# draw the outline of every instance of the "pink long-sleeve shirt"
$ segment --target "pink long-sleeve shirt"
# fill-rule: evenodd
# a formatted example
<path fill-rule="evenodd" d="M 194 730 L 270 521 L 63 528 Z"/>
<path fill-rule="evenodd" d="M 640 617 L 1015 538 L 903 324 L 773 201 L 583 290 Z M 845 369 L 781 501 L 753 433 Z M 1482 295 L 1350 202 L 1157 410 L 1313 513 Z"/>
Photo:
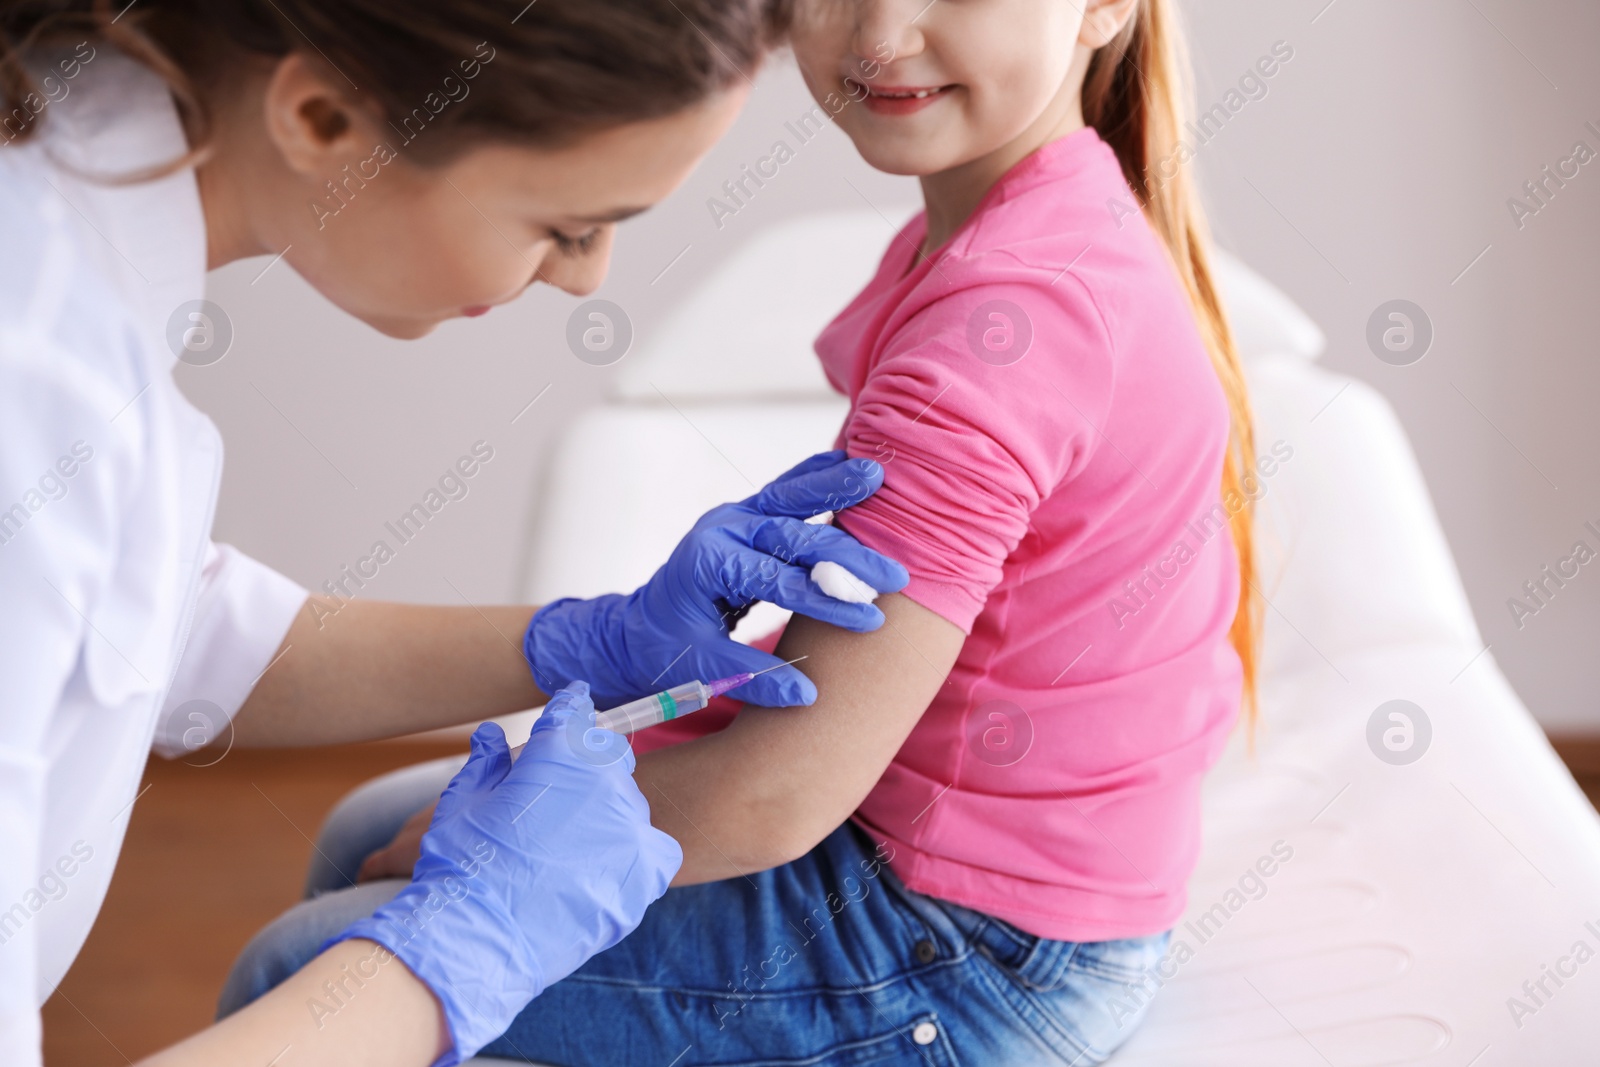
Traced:
<path fill-rule="evenodd" d="M 910 888 L 994 915 L 1042 937 L 1092 941 L 1160 932 L 1178 919 L 1198 850 L 1200 780 L 1224 745 L 1240 704 L 1241 663 L 1228 639 L 1240 581 L 1219 480 L 1229 433 L 1229 409 L 1177 274 L 1139 210 L 1111 149 L 1088 127 L 1042 147 L 1004 175 L 958 232 L 929 258 L 918 252 L 926 221 L 920 216 L 892 241 L 875 278 L 820 336 L 815 346 L 831 382 L 853 401 L 839 444 L 886 467 L 883 489 L 837 519 L 857 539 L 903 562 L 912 576 L 904 594 L 969 634 L 948 678 L 855 816 L 860 827 L 893 849 L 892 867 Z"/>

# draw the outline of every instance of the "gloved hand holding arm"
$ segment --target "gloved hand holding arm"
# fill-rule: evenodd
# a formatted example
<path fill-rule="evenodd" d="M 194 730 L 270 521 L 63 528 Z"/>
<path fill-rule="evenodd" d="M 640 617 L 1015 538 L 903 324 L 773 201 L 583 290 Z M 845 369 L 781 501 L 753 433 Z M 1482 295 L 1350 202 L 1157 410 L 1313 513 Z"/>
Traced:
<path fill-rule="evenodd" d="M 706 512 L 649 582 L 631 594 L 555 601 L 534 614 L 523 644 L 536 682 L 546 691 L 574 676 L 589 679 L 596 704 L 609 708 L 692 679 L 708 680 L 780 665 L 778 658 L 730 639 L 730 618 L 760 599 L 854 632 L 868 632 L 883 625 L 883 613 L 871 604 L 850 603 L 827 596 L 810 579 L 809 568 L 824 559 L 841 565 L 881 593 L 896 592 L 909 582 L 905 568 L 832 526 L 806 523 L 804 519 L 860 503 L 882 486 L 883 468 L 870 459 L 848 459 L 841 450 L 809 457 L 748 499 Z M 735 690 L 746 703 L 780 707 L 811 704 L 817 697 L 815 686 L 794 667 L 780 667 Z"/>

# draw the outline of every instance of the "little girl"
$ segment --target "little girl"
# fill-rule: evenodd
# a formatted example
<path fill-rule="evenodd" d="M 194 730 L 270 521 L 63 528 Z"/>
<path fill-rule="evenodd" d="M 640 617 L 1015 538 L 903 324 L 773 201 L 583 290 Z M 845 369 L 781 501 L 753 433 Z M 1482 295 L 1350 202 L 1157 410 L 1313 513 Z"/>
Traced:
<path fill-rule="evenodd" d="M 911 584 L 881 601 L 888 625 L 860 636 L 796 617 L 777 646 L 783 659 L 802 655 L 821 696 L 811 708 L 708 711 L 639 735 L 637 777 L 659 826 L 684 846 L 684 869 L 636 932 L 537 998 L 489 1053 L 557 1064 L 1094 1063 L 1106 1059 L 1140 1021 L 1123 989 L 1159 963 L 1199 850 L 1199 788 L 1253 686 L 1256 626 L 1242 466 L 1254 453 L 1240 366 L 1206 266 L 1204 226 L 1185 173 L 1181 46 L 1168 0 L 799 0 L 791 44 L 817 100 L 848 98 L 835 120 L 876 168 L 920 177 L 927 208 L 891 241 L 876 276 L 816 342 L 829 379 L 853 401 L 839 444 L 885 466 L 883 489 L 838 517 L 844 530 L 907 566 Z M 267 984 L 270 930 L 243 969 Z M 387 891 L 374 884 L 343 891 L 357 909 Z M 359 864 L 361 849 L 344 856 L 324 839 L 332 866 Z M 303 907 L 333 910 L 334 892 Z"/>

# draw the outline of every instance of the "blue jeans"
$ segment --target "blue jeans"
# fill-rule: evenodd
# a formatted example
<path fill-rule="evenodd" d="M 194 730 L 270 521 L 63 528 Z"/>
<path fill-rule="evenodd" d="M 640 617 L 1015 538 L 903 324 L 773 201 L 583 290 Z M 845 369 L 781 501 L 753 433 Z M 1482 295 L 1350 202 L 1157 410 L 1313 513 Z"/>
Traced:
<path fill-rule="evenodd" d="M 996 918 L 906 889 L 865 834 L 848 822 L 798 861 L 752 876 L 672 889 L 650 908 L 637 931 L 537 997 L 483 1054 L 558 1065 L 834 1065 L 875 1063 L 1086 1066 L 1101 1062 L 1136 1029 L 1143 998 L 1125 995 L 1161 958 L 1167 934 L 1086 944 L 1038 938 Z M 330 817 L 319 840 L 307 899 L 262 931 L 243 952 L 224 988 L 219 1016 L 249 1003 L 309 961 L 323 942 L 400 890 L 401 880 L 348 886 L 364 855 L 386 843 L 406 817 L 432 801 L 461 761 L 445 760 L 385 776 L 351 794 Z"/>

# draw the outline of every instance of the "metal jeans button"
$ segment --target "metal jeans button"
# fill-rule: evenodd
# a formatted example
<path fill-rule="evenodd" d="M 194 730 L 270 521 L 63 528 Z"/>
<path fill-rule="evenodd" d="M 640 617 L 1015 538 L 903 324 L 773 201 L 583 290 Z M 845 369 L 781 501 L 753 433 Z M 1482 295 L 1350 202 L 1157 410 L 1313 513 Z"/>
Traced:
<path fill-rule="evenodd" d="M 925 1021 L 918 1024 L 912 1031 L 912 1038 L 915 1043 L 920 1046 L 928 1045 L 934 1042 L 938 1034 L 937 1026 L 931 1021 Z"/>
<path fill-rule="evenodd" d="M 924 939 L 917 942 L 914 947 L 914 953 L 918 961 L 925 964 L 933 961 L 937 956 L 937 949 L 932 941 Z"/>

